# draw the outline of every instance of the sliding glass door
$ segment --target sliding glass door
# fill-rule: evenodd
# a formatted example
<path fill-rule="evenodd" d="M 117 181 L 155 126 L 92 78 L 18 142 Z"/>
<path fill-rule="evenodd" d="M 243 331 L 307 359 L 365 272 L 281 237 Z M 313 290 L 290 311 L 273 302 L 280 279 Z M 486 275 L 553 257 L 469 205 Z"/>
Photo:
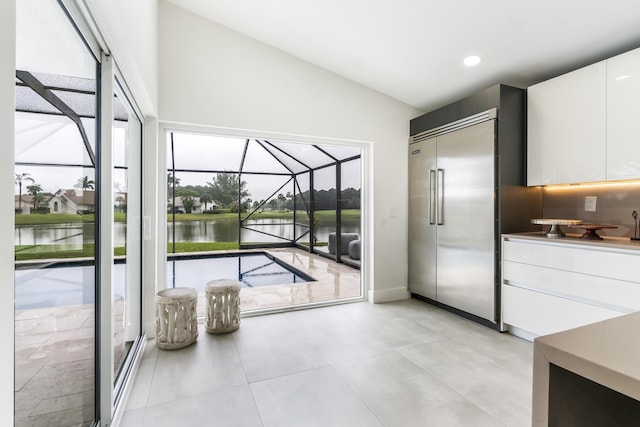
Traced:
<path fill-rule="evenodd" d="M 14 426 L 92 426 L 99 422 L 110 425 L 114 407 L 122 393 L 142 336 L 141 300 L 142 268 L 141 222 L 142 214 L 142 120 L 133 100 L 111 58 L 106 59 L 92 35 L 78 30 L 85 27 L 71 20 L 72 14 L 56 0 L 22 0 L 17 3 L 17 36 L 14 182 L 15 186 L 15 211 L 4 213 L 15 215 L 15 407 Z"/>
<path fill-rule="evenodd" d="M 17 48 L 15 138 L 15 255 L 15 426 L 50 425 L 92 425 L 97 418 L 96 383 L 96 241 L 99 235 L 96 225 L 96 148 L 99 63 L 56 1 L 24 1 L 17 2 Z"/>
<path fill-rule="evenodd" d="M 114 171 L 113 169 L 114 251 L 114 271 L 112 291 L 112 336 L 114 379 L 114 392 L 116 396 L 122 391 L 122 381 L 126 376 L 136 342 L 141 335 L 141 261 L 142 257 L 141 232 L 142 195 L 141 156 L 142 125 L 120 83 L 116 80 L 113 102 L 114 119 L 112 129 Z"/>

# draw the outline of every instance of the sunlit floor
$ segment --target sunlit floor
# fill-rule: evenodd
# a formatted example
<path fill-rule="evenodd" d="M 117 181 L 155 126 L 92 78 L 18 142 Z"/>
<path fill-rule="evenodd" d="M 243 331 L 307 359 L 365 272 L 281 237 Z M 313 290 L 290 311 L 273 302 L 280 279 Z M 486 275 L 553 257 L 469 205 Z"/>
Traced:
<path fill-rule="evenodd" d="M 94 305 L 74 305 L 70 306 L 19 310 L 15 312 L 15 378 L 16 426 L 71 425 L 77 426 L 90 425 L 94 409 Z M 298 249 L 286 248 L 266 250 L 271 254 L 316 279 L 312 282 L 241 289 L 241 310 L 245 312 L 345 299 L 361 297 L 360 271 L 317 255 L 313 255 Z M 121 337 L 115 337 L 114 342 L 119 342 L 123 345 L 115 349 L 115 357 L 122 356 L 124 344 Z M 205 302 L 201 293 L 198 303 L 199 316 L 204 316 Z M 116 310 L 121 312 L 121 304 L 115 304 Z M 207 276 L 203 272 L 202 281 L 206 284 Z"/>
<path fill-rule="evenodd" d="M 386 304 L 363 302 L 243 318 L 239 330 L 225 335 L 207 334 L 201 326 L 197 343 L 179 350 L 159 350 L 153 340 L 149 340 L 122 418 L 121 427 L 205 426 L 278 427 L 426 426 L 513 427 L 531 425 L 532 344 L 510 335 L 502 334 L 416 300 L 405 300 Z"/>

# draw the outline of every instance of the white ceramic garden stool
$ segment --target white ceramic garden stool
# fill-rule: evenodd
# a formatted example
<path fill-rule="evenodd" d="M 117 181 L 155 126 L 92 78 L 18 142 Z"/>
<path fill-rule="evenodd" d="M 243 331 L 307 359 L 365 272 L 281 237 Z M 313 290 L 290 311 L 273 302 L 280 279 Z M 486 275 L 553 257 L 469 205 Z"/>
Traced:
<path fill-rule="evenodd" d="M 239 328 L 240 324 L 240 301 L 239 294 L 241 287 L 239 281 L 230 279 L 221 279 L 208 282 L 205 288 L 206 309 L 205 322 L 205 328 L 208 333 L 219 334 L 231 332 Z"/>
<path fill-rule="evenodd" d="M 188 346 L 196 341 L 198 336 L 197 311 L 196 312 L 198 295 L 195 288 L 187 287 L 178 287 L 161 290 L 157 292 L 155 300 L 156 304 L 156 340 L 157 346 L 161 349 L 170 350 L 182 348 Z"/>

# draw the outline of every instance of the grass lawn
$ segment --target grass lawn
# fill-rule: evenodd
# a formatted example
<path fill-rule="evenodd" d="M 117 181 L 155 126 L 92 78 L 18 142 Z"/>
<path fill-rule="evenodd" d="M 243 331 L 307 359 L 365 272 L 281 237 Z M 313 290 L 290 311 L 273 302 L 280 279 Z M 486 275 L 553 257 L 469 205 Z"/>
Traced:
<path fill-rule="evenodd" d="M 175 253 L 196 252 L 212 251 L 227 250 L 236 250 L 240 248 L 237 242 L 176 242 L 176 248 Z M 168 254 L 172 253 L 173 246 L 170 242 L 167 246 L 167 252 Z"/>
<path fill-rule="evenodd" d="M 238 213 L 223 212 L 215 214 L 175 214 L 176 221 L 190 221 L 213 220 L 237 220 Z M 251 217 L 252 219 L 269 218 L 293 219 L 293 211 L 265 211 L 254 213 Z M 335 211 L 331 210 L 316 211 L 314 216 L 320 220 L 333 220 L 335 216 Z M 352 219 L 356 220 L 360 218 L 360 210 L 356 209 L 346 209 L 342 211 L 342 219 Z M 305 211 L 297 211 L 297 217 L 303 222 L 307 217 Z M 168 213 L 167 220 L 171 222 L 173 215 Z M 242 216 L 245 217 L 248 213 L 243 213 Z"/>
<path fill-rule="evenodd" d="M 84 244 L 82 249 L 78 248 L 66 247 L 63 245 L 40 245 L 32 246 L 24 245 L 15 247 L 15 261 L 51 259 L 90 258 L 94 257 L 95 244 Z M 177 242 L 175 253 L 215 251 L 224 250 L 237 250 L 239 247 L 237 242 Z M 114 250 L 114 256 L 122 256 L 126 255 L 126 247 L 116 247 Z M 173 249 L 172 244 L 167 244 L 167 253 L 171 253 Z"/>
<path fill-rule="evenodd" d="M 15 247 L 15 261 L 47 259 L 90 258 L 94 257 L 94 244 L 84 244 L 81 249 L 75 245 L 61 245 L 21 245 Z M 62 214 L 16 214 L 15 219 L 16 225 L 39 225 L 69 223 L 92 223 L 95 219 L 93 214 L 82 215 Z M 239 248 L 238 242 L 176 242 L 175 253 L 212 251 L 221 250 L 235 250 Z M 232 221 L 237 221 L 237 213 L 220 213 L 218 214 L 176 214 L 176 221 L 225 220 Z M 251 218 L 272 218 L 293 219 L 293 212 L 289 211 L 284 212 L 266 211 L 254 214 Z M 315 215 L 319 223 L 326 223 L 330 224 L 335 221 L 335 211 L 317 211 Z M 342 210 L 342 220 L 358 221 L 360 217 L 360 210 Z M 115 222 L 125 222 L 126 214 L 117 212 L 114 216 Z M 125 247 L 115 247 L 114 256 L 122 256 L 126 254 Z M 306 212 L 299 211 L 297 215 L 299 220 L 306 219 Z M 173 253 L 173 245 L 168 242 L 167 253 Z M 168 214 L 168 222 L 174 215 Z"/>
<path fill-rule="evenodd" d="M 92 214 L 81 215 L 75 214 L 15 214 L 15 225 L 33 225 L 50 224 L 73 223 L 91 223 L 95 221 L 95 216 Z M 224 212 L 216 214 L 175 214 L 176 221 L 228 220 L 237 220 L 238 216 L 237 213 Z M 293 219 L 293 211 L 265 211 L 263 212 L 256 212 L 251 218 L 255 219 L 264 218 L 274 218 Z M 335 211 L 330 211 L 315 211 L 315 217 L 320 221 L 334 221 Z M 347 219 L 358 220 L 360 217 L 360 210 L 356 209 L 342 210 L 342 219 Z M 123 223 L 126 219 L 126 213 L 114 213 L 114 221 Z M 306 218 L 306 212 L 302 211 L 298 211 L 298 218 L 302 223 Z M 173 215 L 168 213 L 167 220 L 170 221 L 173 219 Z M 245 212 L 242 217 L 246 216 Z"/>

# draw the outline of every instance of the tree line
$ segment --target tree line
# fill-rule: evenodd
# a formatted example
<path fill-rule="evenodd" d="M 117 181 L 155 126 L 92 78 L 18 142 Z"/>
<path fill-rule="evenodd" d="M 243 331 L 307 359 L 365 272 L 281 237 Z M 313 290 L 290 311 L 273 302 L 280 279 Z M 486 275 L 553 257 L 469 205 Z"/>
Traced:
<path fill-rule="evenodd" d="M 280 193 L 269 200 L 252 200 L 246 181 L 239 182 L 239 175 L 232 173 L 218 173 L 205 185 L 193 185 L 181 186 L 179 177 L 175 179 L 175 197 L 181 197 L 182 205 L 186 213 L 191 213 L 198 199 L 203 206 L 203 212 L 209 212 L 208 206 L 215 204 L 219 208 L 237 212 L 238 206 L 238 191 L 240 191 L 241 210 L 246 211 L 251 209 L 294 210 L 294 195 L 290 192 Z M 335 209 L 338 196 L 336 188 L 326 190 L 314 190 L 315 210 L 330 210 Z M 341 191 L 340 197 L 343 209 L 360 209 L 360 189 L 346 188 Z M 305 209 L 310 203 L 312 193 L 308 190 L 295 195 L 295 209 Z M 171 210 L 174 187 L 174 176 L 169 172 L 168 177 L 168 209 Z"/>

